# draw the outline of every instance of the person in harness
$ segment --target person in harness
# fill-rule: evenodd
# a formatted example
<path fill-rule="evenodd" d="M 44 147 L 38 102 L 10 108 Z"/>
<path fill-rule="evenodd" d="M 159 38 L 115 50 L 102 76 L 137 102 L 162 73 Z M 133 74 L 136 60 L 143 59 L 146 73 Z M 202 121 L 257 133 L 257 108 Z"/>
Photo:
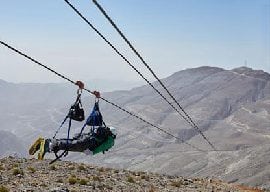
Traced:
<path fill-rule="evenodd" d="M 116 137 L 115 128 L 111 127 L 100 126 L 93 131 L 95 132 L 86 133 L 82 134 L 71 139 L 62 138 L 60 139 L 45 139 L 41 137 L 37 139 L 31 147 L 30 146 L 29 153 L 30 155 L 34 155 L 39 150 L 38 157 L 39 160 L 43 160 L 46 153 L 50 153 L 52 152 L 56 154 L 61 150 L 64 151 L 80 152 L 84 152 L 86 155 L 90 154 L 94 155 L 98 153 L 107 151 L 114 145 L 114 141 Z"/>
<path fill-rule="evenodd" d="M 93 92 L 97 100 L 91 113 L 81 129 L 80 133 L 75 135 L 73 138 L 69 138 L 70 129 L 72 120 L 79 121 L 84 121 L 84 111 L 82 107 L 81 100 L 81 91 L 84 87 L 82 82 L 78 81 L 79 89 L 77 93 L 77 97 L 76 101 L 71 107 L 68 114 L 56 132 L 53 138 L 47 138 L 39 137 L 31 146 L 29 150 L 29 154 L 33 155 L 38 151 L 38 159 L 43 160 L 46 153 L 54 153 L 57 158 L 51 162 L 53 162 L 59 159 L 63 156 L 67 155 L 68 151 L 77 152 L 83 152 L 86 154 L 90 154 L 94 155 L 98 153 L 107 151 L 114 145 L 114 141 L 116 137 L 116 132 L 115 128 L 111 127 L 107 127 L 100 112 L 98 99 L 100 98 L 100 93 L 96 91 Z M 66 121 L 69 118 L 69 124 L 67 138 L 56 139 L 56 136 L 60 129 Z M 84 128 L 88 125 L 92 127 L 89 133 L 83 133 Z M 63 151 L 61 155 L 57 155 L 59 151 Z"/>

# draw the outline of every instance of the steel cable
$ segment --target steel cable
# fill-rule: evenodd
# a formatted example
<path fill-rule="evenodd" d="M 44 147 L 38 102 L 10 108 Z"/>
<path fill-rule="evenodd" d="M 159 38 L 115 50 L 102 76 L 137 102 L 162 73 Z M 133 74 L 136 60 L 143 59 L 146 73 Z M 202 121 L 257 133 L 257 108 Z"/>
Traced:
<path fill-rule="evenodd" d="M 168 135 L 197 150 L 201 152 L 207 152 L 204 150 L 200 149 L 193 145 L 176 136 L 161 128 L 146 120 L 131 112 L 108 100 L 102 97 L 100 97 L 100 99 L 113 106 L 130 115 L 151 126 Z M 60 77 L 77 86 L 75 82 L 63 75 L 59 73 L 47 66 L 29 56 L 25 54 L 17 49 L 2 41 L 0 41 L 1 44 L 20 55 L 30 60 L 36 64 L 55 74 Z M 95 92 L 88 90 L 90 89 L 84 88 L 82 89 L 93 95 L 95 95 Z"/>
<path fill-rule="evenodd" d="M 170 92 L 167 88 L 157 76 L 152 69 L 146 62 L 140 54 L 134 47 L 131 43 L 122 32 L 111 18 L 106 12 L 103 8 L 96 0 L 92 0 L 93 2 L 102 13 L 105 17 L 110 23 L 113 27 L 124 40 L 141 61 L 151 73 L 154 77 L 164 89 L 177 105 L 186 116 L 192 124 L 193 126 L 202 136 L 215 151 L 216 149 L 214 146 L 207 138 L 203 133 L 192 119 L 186 112 L 184 109 Z"/>
<path fill-rule="evenodd" d="M 195 128 L 208 143 L 215 151 L 216 149 L 214 146 L 206 137 L 194 122 L 190 117 L 184 110 L 173 96 L 164 85 L 160 80 L 154 73 L 152 69 L 146 63 L 137 51 L 133 48 L 131 49 L 135 51 L 136 55 L 145 63 L 147 67 L 150 71 L 172 98 L 174 102 L 178 104 L 179 108 L 183 111 L 186 116 L 185 116 L 173 105 L 167 99 L 162 93 L 153 86 L 151 82 L 146 79 L 136 68 L 135 66 L 131 64 L 127 58 L 121 53 L 118 50 L 111 42 L 106 39 L 104 35 L 95 27 L 93 25 L 89 20 L 85 18 L 79 10 L 67 0 L 64 0 L 80 17 L 82 19 L 102 38 L 124 61 L 134 70 L 139 74 L 139 76 L 147 82 L 163 99 L 180 115 L 187 123 L 191 125 L 191 127 Z M 131 47 L 133 47 L 130 42 L 126 39 L 122 32 L 118 29 L 118 27 L 114 24 L 118 30 L 116 31 L 120 31 L 120 34 L 130 46 Z M 113 22 L 111 19 L 110 20 Z"/>
<path fill-rule="evenodd" d="M 173 106 L 171 102 L 169 102 L 165 96 L 158 90 L 154 87 L 152 83 L 144 77 L 140 71 L 133 65 L 130 62 L 119 50 L 106 39 L 104 35 L 102 35 L 100 31 L 90 23 L 90 21 L 83 16 L 68 0 L 64 0 L 84 21 L 102 38 L 122 59 L 134 70 L 134 71 L 156 91 L 171 107 L 187 122 L 192 126 L 193 126 L 185 116 L 181 114 L 181 113 L 178 109 Z"/>

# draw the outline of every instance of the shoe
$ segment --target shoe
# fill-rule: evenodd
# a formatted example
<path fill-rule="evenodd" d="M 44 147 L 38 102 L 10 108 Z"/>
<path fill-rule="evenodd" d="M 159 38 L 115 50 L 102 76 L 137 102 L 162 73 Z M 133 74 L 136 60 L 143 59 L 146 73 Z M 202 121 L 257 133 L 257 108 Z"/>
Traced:
<path fill-rule="evenodd" d="M 39 160 L 43 160 L 46 153 L 50 151 L 50 146 L 49 148 L 50 144 L 50 141 L 52 140 L 48 139 L 43 139 L 40 144 L 40 150 L 39 148 L 38 158 Z"/>
<path fill-rule="evenodd" d="M 33 144 L 30 148 L 29 151 L 29 155 L 34 155 L 40 148 L 40 146 L 41 142 L 45 139 L 41 137 L 39 137 Z"/>

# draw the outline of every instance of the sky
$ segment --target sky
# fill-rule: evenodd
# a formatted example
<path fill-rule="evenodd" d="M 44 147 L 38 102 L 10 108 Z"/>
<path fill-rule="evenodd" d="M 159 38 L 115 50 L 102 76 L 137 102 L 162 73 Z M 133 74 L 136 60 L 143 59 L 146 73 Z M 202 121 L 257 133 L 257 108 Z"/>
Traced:
<path fill-rule="evenodd" d="M 202 66 L 212 66 L 231 69 L 246 65 L 254 69 L 259 69 L 270 72 L 270 0 L 124 0 L 99 0 L 99 2 L 159 77 L 164 78 L 180 70 Z M 46 65 L 74 80 L 89 81 L 93 79 L 119 80 L 126 81 L 141 81 L 140 77 L 91 29 L 87 26 L 63 0 L 48 0 L 44 1 L 38 0 L 1 0 L 0 13 L 0 40 L 4 41 Z M 63 80 L 37 66 L 29 61 L 4 47 L 0 45 L 0 79 L 12 82 L 63 82 Z M 145 68 L 94 5 L 91 0 L 70 0 L 120 51 L 148 78 L 154 79 Z"/>

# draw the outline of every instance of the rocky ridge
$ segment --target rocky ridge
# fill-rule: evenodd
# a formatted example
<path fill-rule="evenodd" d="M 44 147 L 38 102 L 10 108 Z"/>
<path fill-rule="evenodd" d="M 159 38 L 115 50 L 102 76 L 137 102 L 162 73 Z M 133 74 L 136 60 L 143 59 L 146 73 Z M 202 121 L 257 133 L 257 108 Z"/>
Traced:
<path fill-rule="evenodd" d="M 127 169 L 133 171 L 146 171 L 172 175 L 180 175 L 188 178 L 193 177 L 205 178 L 210 176 L 230 183 L 234 182 L 240 184 L 258 187 L 270 188 L 269 176 L 270 142 L 270 74 L 260 70 L 254 70 L 246 67 L 242 67 L 231 70 L 205 66 L 197 68 L 180 71 L 162 80 L 186 111 L 190 115 L 207 137 L 220 151 L 216 152 L 211 150 L 203 138 L 192 128 L 148 86 L 137 87 L 128 91 L 118 91 L 101 94 L 106 98 L 153 123 L 188 142 L 207 151 L 204 153 L 198 152 L 186 145 L 180 143 L 118 110 L 104 102 L 100 102 L 100 107 L 106 124 L 117 128 L 117 139 L 114 147 L 106 153 L 89 158 L 83 154 L 70 154 L 65 160 L 87 163 L 119 169 Z M 19 139 L 19 144 L 26 148 L 39 136 L 52 137 L 66 113 L 71 103 L 75 101 L 76 87 L 65 86 L 58 84 L 14 84 L 0 81 L 0 113 L 0 130 L 11 133 Z M 93 97 L 89 97 L 85 93 L 82 100 L 86 114 L 91 110 L 94 101 Z M 7 139 L 0 131 L 0 145 L 3 140 L 2 146 L 11 146 L 15 139 Z M 1 147 L 0 156 L 14 153 L 14 147 L 6 151 L 7 147 Z M 80 130 L 82 124 L 74 123 L 72 129 L 72 135 Z M 65 138 L 67 129 L 63 128 L 57 136 Z M 157 82 L 152 82 L 159 90 L 160 88 Z M 27 150 L 20 151 L 19 147 L 17 153 L 22 153 Z"/>
<path fill-rule="evenodd" d="M 3 192 L 9 191 L 16 192 L 22 192 L 49 191 L 53 192 L 98 191 L 145 191 L 149 192 L 166 191 L 194 192 L 197 191 L 205 192 L 209 191 L 214 192 L 220 191 L 233 192 L 260 192 L 260 189 L 253 189 L 233 184 L 229 184 L 218 180 L 207 178 L 203 179 L 199 178 L 185 178 L 178 176 L 172 176 L 156 174 L 148 172 L 134 172 L 121 169 L 113 169 L 84 164 L 80 164 L 64 161 L 58 162 L 52 165 L 49 165 L 50 160 L 40 161 L 33 159 L 22 159 L 11 157 L 7 157 L 0 160 L 0 191 Z"/>

